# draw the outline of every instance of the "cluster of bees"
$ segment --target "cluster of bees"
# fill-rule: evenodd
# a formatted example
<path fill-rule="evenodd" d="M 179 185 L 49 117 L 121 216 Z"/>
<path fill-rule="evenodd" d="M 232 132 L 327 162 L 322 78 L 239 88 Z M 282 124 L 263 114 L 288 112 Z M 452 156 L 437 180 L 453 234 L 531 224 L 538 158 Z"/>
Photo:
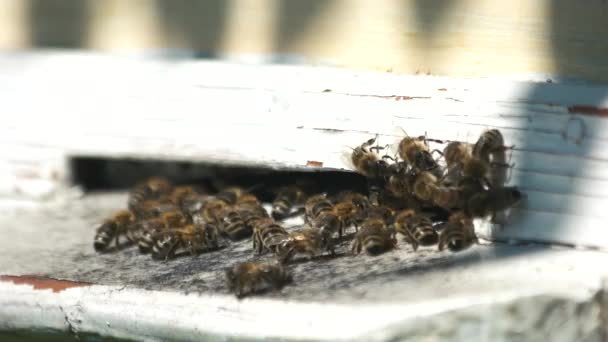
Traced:
<path fill-rule="evenodd" d="M 305 255 L 312 259 L 322 254 L 335 255 L 336 244 L 351 238 L 351 254 L 379 255 L 396 247 L 398 243 L 397 234 L 416 251 L 420 246 L 436 246 L 440 250 L 461 251 L 477 242 L 473 222 L 473 218 L 495 216 L 518 202 L 523 196 L 517 188 L 504 186 L 505 152 L 503 137 L 500 131 L 493 129 L 483 133 L 475 144 L 431 140 L 446 146 L 441 150 L 431 150 L 426 137 L 406 137 L 400 141 L 396 155 L 380 154 L 388 146 L 374 146 L 376 138 L 370 139 L 352 150 L 350 157 L 355 170 L 368 179 L 368 194 L 344 191 L 333 194 L 307 194 L 301 187 L 289 186 L 278 189 L 269 214 L 257 197 L 245 189 L 233 186 L 209 195 L 190 186 L 174 186 L 164 178 L 151 178 L 135 186 L 129 194 L 127 209 L 118 212 L 99 226 L 94 239 L 94 249 L 99 252 L 109 251 L 123 237 L 156 260 L 167 260 L 182 252 L 195 255 L 219 249 L 225 242 L 251 239 L 254 254 L 272 254 L 272 258 L 266 261 L 252 261 L 236 264 L 225 271 L 227 287 L 239 297 L 263 290 L 280 288 L 292 280 L 287 267 L 297 255 Z M 305 224 L 297 229 L 286 227 L 284 220 L 304 213 Z"/>

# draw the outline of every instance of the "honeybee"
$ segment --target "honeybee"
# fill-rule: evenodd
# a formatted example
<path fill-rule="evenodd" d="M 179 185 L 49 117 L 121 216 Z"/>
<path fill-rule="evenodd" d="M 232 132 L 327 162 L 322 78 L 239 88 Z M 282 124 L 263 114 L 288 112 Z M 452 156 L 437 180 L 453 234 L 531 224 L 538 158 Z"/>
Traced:
<path fill-rule="evenodd" d="M 136 213 L 141 203 L 146 200 L 153 200 L 168 195 L 172 187 L 171 183 L 166 179 L 159 177 L 151 177 L 145 181 L 136 185 L 130 192 L 128 196 L 128 209 Z"/>
<path fill-rule="evenodd" d="M 434 204 L 442 208 L 446 209 L 463 208 L 464 204 L 464 199 L 463 192 L 460 187 L 452 186 L 438 186 L 433 193 L 432 200 Z"/>
<path fill-rule="evenodd" d="M 147 253 L 151 251 L 156 242 L 156 238 L 160 232 L 170 229 L 183 227 L 190 223 L 190 221 L 180 210 L 174 210 L 163 213 L 160 217 L 146 220 L 141 220 L 135 224 L 135 228 L 133 231 L 131 239 L 137 243 L 140 252 Z"/>
<path fill-rule="evenodd" d="M 152 257 L 156 260 L 166 260 L 173 257 L 178 249 L 182 248 L 192 255 L 217 249 L 219 248 L 218 237 L 218 231 L 215 225 L 207 223 L 200 225 L 189 224 L 183 227 L 164 230 L 157 234 L 155 244 L 152 250 Z"/>
<path fill-rule="evenodd" d="M 241 188 L 237 187 L 229 187 L 216 194 L 215 197 L 217 200 L 222 201 L 229 205 L 231 205 L 236 204 L 238 199 L 242 196 L 248 193 L 247 192 L 247 191 Z"/>
<path fill-rule="evenodd" d="M 294 207 L 302 204 L 305 198 L 305 194 L 303 190 L 296 186 L 292 186 L 286 187 L 280 189 L 277 194 L 272 204 L 272 217 L 277 220 L 283 219 L 289 216 L 292 211 Z"/>
<path fill-rule="evenodd" d="M 413 217 L 415 217 L 416 213 L 413 209 L 407 209 L 403 210 L 397 214 L 394 221 L 394 225 L 396 232 L 402 234 L 406 242 L 410 243 L 415 251 L 416 251 L 419 245 L 418 240 L 414 236 L 412 232 L 413 230 Z"/>
<path fill-rule="evenodd" d="M 428 201 L 432 200 L 435 193 L 438 187 L 438 181 L 437 177 L 430 172 L 424 171 L 417 175 L 413 185 L 413 192 L 415 196 L 419 199 L 424 201 Z"/>
<path fill-rule="evenodd" d="M 435 172 L 440 170 L 439 165 L 435 159 L 433 159 L 432 155 L 427 145 L 425 137 L 414 138 L 408 136 L 401 140 L 398 146 L 398 155 L 403 160 L 417 172 L 428 171 Z"/>
<path fill-rule="evenodd" d="M 370 255 L 378 255 L 395 247 L 397 243 L 395 236 L 395 232 L 388 228 L 382 219 L 368 219 L 363 222 L 361 227 L 356 235 L 352 245 L 352 253 L 358 255 L 363 249 Z"/>
<path fill-rule="evenodd" d="M 237 297 L 241 297 L 253 293 L 265 290 L 269 288 L 276 290 L 280 290 L 283 286 L 291 282 L 292 278 L 285 267 L 281 263 L 275 262 L 244 262 L 235 265 L 226 270 L 225 274 L 229 290 L 235 293 Z"/>
<path fill-rule="evenodd" d="M 289 234 L 283 227 L 271 218 L 262 219 L 256 220 L 253 229 L 253 248 L 255 253 L 260 254 L 267 251 L 277 253 L 277 247 Z"/>
<path fill-rule="evenodd" d="M 386 189 L 394 196 L 401 198 L 408 198 L 412 192 L 413 182 L 415 179 L 416 174 L 413 169 L 409 169 L 405 166 L 393 166 L 404 162 L 398 162 L 390 166 L 390 172 L 386 181 Z"/>
<path fill-rule="evenodd" d="M 247 198 L 243 197 L 233 206 L 227 209 L 223 216 L 221 227 L 223 234 L 233 241 L 236 241 L 251 236 L 253 231 L 253 224 L 255 220 L 268 217 L 268 215 L 255 196 L 251 195 L 246 195 Z"/>
<path fill-rule="evenodd" d="M 501 187 L 482 191 L 475 194 L 467 201 L 465 208 L 465 213 L 471 217 L 485 217 L 491 214 L 494 216 L 499 212 L 509 208 L 519 202 L 522 198 L 522 193 L 515 187 Z"/>
<path fill-rule="evenodd" d="M 369 178 L 381 178 L 387 173 L 388 164 L 383 160 L 379 159 L 377 154 L 369 150 L 369 147 L 376 141 L 377 137 L 375 137 L 365 142 L 353 150 L 351 156 L 351 161 L 357 172 Z"/>
<path fill-rule="evenodd" d="M 395 220 L 395 228 L 397 232 L 401 233 L 416 251 L 419 245 L 426 246 L 430 246 L 436 244 L 438 241 L 438 235 L 433 225 L 431 218 L 421 213 L 417 213 L 410 209 L 400 211 Z"/>
<path fill-rule="evenodd" d="M 198 192 L 191 186 L 175 186 L 172 190 L 167 199 L 172 203 L 180 207 L 180 208 L 184 208 L 185 205 L 188 200 L 192 200 L 200 196 Z"/>
<path fill-rule="evenodd" d="M 305 218 L 306 222 L 311 222 L 315 220 L 322 212 L 327 212 L 331 211 L 333 206 L 331 202 L 327 197 L 326 194 L 320 194 L 309 197 L 305 204 Z"/>
<path fill-rule="evenodd" d="M 445 248 L 453 252 L 456 252 L 465 249 L 478 242 L 474 229 L 473 221 L 462 212 L 458 212 L 451 215 L 448 222 L 444 226 L 439 237 L 438 248 L 441 252 Z"/>
<path fill-rule="evenodd" d="M 310 259 L 321 253 L 321 250 L 326 246 L 323 246 L 323 237 L 321 231 L 316 228 L 308 228 L 298 232 L 290 233 L 286 238 L 281 241 L 277 248 L 278 251 L 277 256 L 281 262 L 287 262 L 295 255 L 299 253 L 309 254 Z"/>
<path fill-rule="evenodd" d="M 203 201 L 202 205 L 199 211 L 192 214 L 195 223 L 209 222 L 210 223 L 217 224 L 221 223 L 221 221 L 225 213 L 231 205 L 223 200 L 221 200 L 214 196 L 212 197 L 210 196 Z"/>
<path fill-rule="evenodd" d="M 94 239 L 94 249 L 98 252 L 103 252 L 107 250 L 114 239 L 115 245 L 118 246 L 120 236 L 126 234 L 127 230 L 135 222 L 135 217 L 131 211 L 127 210 L 120 210 L 109 219 L 105 220 L 97 229 Z"/>
<path fill-rule="evenodd" d="M 473 147 L 472 154 L 474 158 L 481 160 L 488 164 L 491 162 L 492 154 L 502 151 L 504 152 L 504 140 L 502 135 L 500 131 L 496 129 L 491 129 L 482 133 L 480 137 L 477 141 Z"/>
<path fill-rule="evenodd" d="M 386 206 L 370 206 L 367 210 L 365 214 L 367 219 L 381 219 L 385 224 L 389 225 L 393 224 L 395 214 L 394 210 Z"/>
<path fill-rule="evenodd" d="M 355 207 L 356 212 L 352 216 L 352 222 L 357 228 L 365 218 L 366 213 L 368 209 L 372 204 L 368 197 L 360 193 L 355 192 L 351 191 L 342 191 L 336 195 L 335 203 L 345 202 L 352 203 Z"/>

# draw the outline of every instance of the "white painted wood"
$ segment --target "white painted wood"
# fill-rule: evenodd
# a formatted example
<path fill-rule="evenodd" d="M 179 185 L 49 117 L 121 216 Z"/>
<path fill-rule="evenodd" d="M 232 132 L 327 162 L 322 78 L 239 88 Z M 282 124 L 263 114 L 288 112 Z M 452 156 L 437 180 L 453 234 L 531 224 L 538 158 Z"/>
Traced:
<path fill-rule="evenodd" d="M 380 144 L 396 144 L 406 131 L 411 135 L 427 134 L 432 138 L 474 142 L 486 128 L 500 128 L 508 145 L 515 145 L 508 155 L 514 166 L 508 183 L 519 186 L 528 194 L 528 201 L 520 205 L 517 223 L 485 230 L 490 238 L 527 239 L 608 248 L 608 235 L 601 227 L 608 215 L 604 209 L 608 204 L 608 87 L 583 83 L 551 83 L 503 78 L 458 79 L 446 77 L 406 76 L 383 73 L 359 72 L 321 67 L 232 64 L 220 62 L 143 60 L 80 53 L 48 52 L 0 55 L 0 101 L 3 105 L 0 127 L 0 170 L 9 175 L 0 187 L 3 194 L 15 194 L 13 183 L 27 179 L 23 173 L 59 186 L 69 176 L 64 161 L 68 156 L 94 156 L 152 158 L 246 164 L 275 167 L 306 168 L 309 161 L 322 162 L 323 168 L 352 169 L 348 161 L 348 149 L 380 133 Z"/>

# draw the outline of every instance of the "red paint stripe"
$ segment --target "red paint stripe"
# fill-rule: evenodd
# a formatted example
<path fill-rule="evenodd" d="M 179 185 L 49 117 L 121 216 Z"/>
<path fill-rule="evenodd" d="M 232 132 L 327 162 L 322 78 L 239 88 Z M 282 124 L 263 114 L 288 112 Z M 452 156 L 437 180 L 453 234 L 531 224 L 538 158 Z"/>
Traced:
<path fill-rule="evenodd" d="M 604 108 L 592 106 L 584 105 L 576 105 L 572 106 L 568 106 L 568 112 L 570 113 L 574 113 L 599 116 L 605 117 L 608 117 L 608 108 Z"/>
<path fill-rule="evenodd" d="M 13 276 L 11 275 L 0 275 L 0 281 L 7 281 L 12 282 L 15 284 L 21 284 L 32 285 L 34 289 L 39 290 L 43 290 L 50 289 L 54 292 L 57 293 L 69 288 L 76 287 L 91 286 L 91 283 L 69 281 L 65 280 L 61 280 L 50 278 L 32 275 Z"/>

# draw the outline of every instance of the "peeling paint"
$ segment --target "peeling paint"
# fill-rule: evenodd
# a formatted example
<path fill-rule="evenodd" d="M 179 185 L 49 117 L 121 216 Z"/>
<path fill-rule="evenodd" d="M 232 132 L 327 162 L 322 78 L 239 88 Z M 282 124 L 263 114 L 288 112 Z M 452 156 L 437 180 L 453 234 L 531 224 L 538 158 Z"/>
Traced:
<path fill-rule="evenodd" d="M 50 278 L 32 275 L 13 276 L 11 275 L 0 275 L 0 281 L 5 281 L 12 282 L 19 285 L 21 284 L 32 285 L 34 289 L 38 290 L 42 290 L 51 289 L 55 294 L 69 288 L 78 287 L 91 286 L 91 283 L 69 281 L 67 280 L 61 280 Z"/>
<path fill-rule="evenodd" d="M 568 108 L 568 112 L 571 113 L 585 114 L 588 115 L 603 116 L 608 117 L 608 108 L 602 107 L 598 107 L 586 105 L 575 105 L 573 106 L 569 106 Z"/>
<path fill-rule="evenodd" d="M 311 167 L 323 167 L 323 162 L 315 161 L 313 161 L 309 160 L 308 162 L 307 160 L 306 166 Z"/>

